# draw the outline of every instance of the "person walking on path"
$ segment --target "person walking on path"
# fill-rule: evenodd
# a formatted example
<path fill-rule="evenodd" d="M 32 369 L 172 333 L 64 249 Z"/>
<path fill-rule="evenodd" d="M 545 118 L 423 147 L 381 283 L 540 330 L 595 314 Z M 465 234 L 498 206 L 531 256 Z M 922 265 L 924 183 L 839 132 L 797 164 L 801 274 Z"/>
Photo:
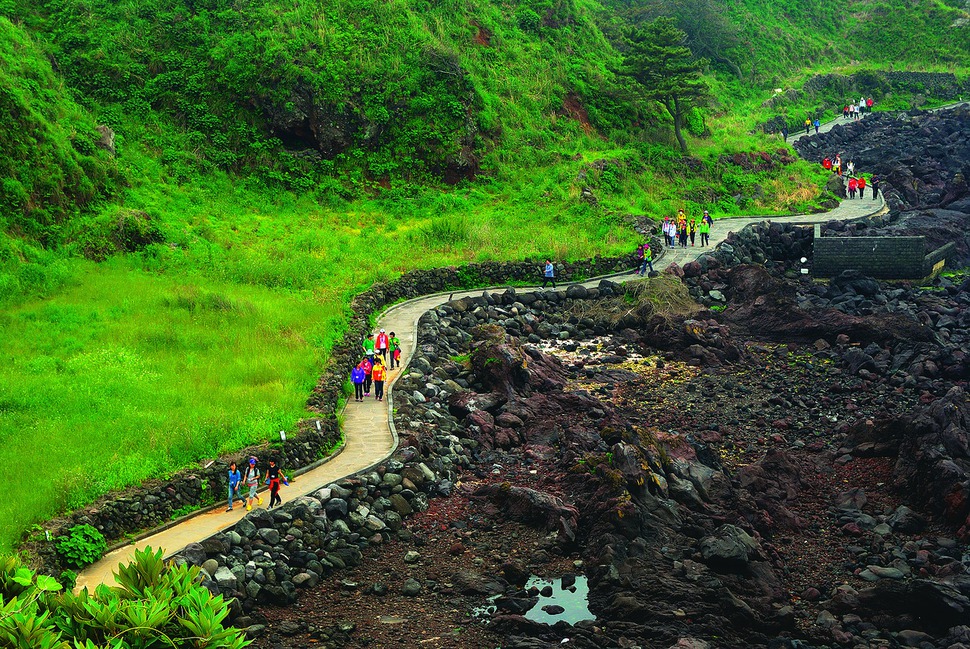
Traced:
<path fill-rule="evenodd" d="M 361 366 L 365 374 L 364 381 L 364 396 L 370 396 L 372 377 L 372 371 L 373 363 L 370 359 L 366 358 L 361 361 Z"/>
<path fill-rule="evenodd" d="M 645 275 L 647 267 L 649 266 L 650 272 L 654 272 L 652 264 L 652 251 L 649 244 L 639 244 L 636 254 L 638 262 L 638 266 L 634 273 L 640 275 Z"/>
<path fill-rule="evenodd" d="M 879 186 L 880 181 L 878 176 L 874 174 L 871 178 L 870 182 L 872 189 L 872 199 L 875 200 L 878 198 Z"/>
<path fill-rule="evenodd" d="M 358 365 L 354 367 L 351 373 L 351 382 L 353 383 L 355 392 L 355 402 L 362 402 L 364 395 L 364 383 L 366 378 L 366 374 L 363 368 L 364 361 L 361 361 Z"/>
<path fill-rule="evenodd" d="M 251 512 L 253 500 L 259 505 L 262 505 L 262 500 L 258 493 L 260 474 L 257 465 L 257 459 L 254 457 L 250 457 L 248 467 L 244 479 L 248 487 L 248 496 L 246 504 L 246 510 Z"/>
<path fill-rule="evenodd" d="M 833 170 L 837 175 L 842 176 L 842 160 L 840 154 L 836 154 L 835 159 L 833 163 Z"/>
<path fill-rule="evenodd" d="M 866 185 L 866 181 L 864 176 L 860 174 L 857 184 L 859 193 L 859 198 L 863 200 L 864 196 Z"/>
<path fill-rule="evenodd" d="M 643 264 L 641 268 L 641 275 L 645 274 L 647 265 L 649 267 L 649 271 L 651 274 L 655 272 L 652 265 L 652 257 L 653 255 L 652 250 L 649 244 L 646 244 L 644 250 L 644 260 Z"/>
<path fill-rule="evenodd" d="M 375 393 L 375 399 L 378 401 L 383 401 L 384 393 L 384 384 L 386 376 L 386 368 L 378 357 L 372 369 L 372 375 L 374 383 Z"/>
<path fill-rule="evenodd" d="M 808 135 L 810 134 L 811 123 L 812 123 L 810 118 L 808 117 L 807 116 L 804 122 L 805 130 L 805 134 Z"/>
<path fill-rule="evenodd" d="M 706 221 L 708 225 L 712 227 L 713 225 L 713 219 L 710 214 L 708 210 L 704 210 L 702 218 L 702 221 Z"/>
<path fill-rule="evenodd" d="M 686 220 L 682 221 L 679 230 L 679 240 L 681 248 L 687 248 L 688 234 L 688 226 Z"/>
<path fill-rule="evenodd" d="M 372 362 L 375 354 L 375 343 L 373 334 L 368 334 L 367 338 L 363 341 L 362 345 L 364 352 L 368 359 Z"/>
<path fill-rule="evenodd" d="M 816 135 L 818 135 L 821 124 L 819 119 L 815 118 L 813 122 L 813 126 L 815 130 Z"/>
<path fill-rule="evenodd" d="M 383 328 L 381 328 L 377 336 L 375 342 L 375 349 L 377 354 L 380 354 L 386 364 L 389 345 L 389 339 Z"/>
<path fill-rule="evenodd" d="M 390 355 L 391 359 L 390 364 L 390 369 L 394 369 L 396 363 L 398 368 L 400 368 L 400 357 L 401 353 L 400 340 L 393 331 L 390 334 Z"/>
<path fill-rule="evenodd" d="M 855 166 L 854 161 L 850 160 L 847 164 L 846 167 L 847 175 L 851 177 L 855 175 Z"/>
<path fill-rule="evenodd" d="M 271 509 L 276 506 L 282 503 L 279 493 L 281 480 L 288 485 L 288 481 L 286 477 L 276 465 L 275 460 L 270 459 L 267 471 L 267 482 L 270 492 L 270 499 L 268 507 Z"/>
<path fill-rule="evenodd" d="M 662 227 L 667 244 L 671 248 L 675 247 L 676 229 L 676 224 L 668 217 L 666 216 Z"/>
<path fill-rule="evenodd" d="M 783 140 L 787 141 L 788 137 L 788 129 L 787 120 L 784 120 L 781 127 L 781 132 L 783 136 Z"/>
<path fill-rule="evenodd" d="M 542 288 L 545 288 L 547 284 L 551 282 L 553 290 L 556 288 L 555 279 L 555 268 L 551 259 L 546 259 L 544 266 Z"/>
<path fill-rule="evenodd" d="M 227 512 L 233 510 L 233 503 L 238 498 L 244 505 L 246 501 L 240 494 L 240 490 L 242 478 L 241 474 L 235 462 L 230 462 L 228 473 L 228 503 Z"/>
<path fill-rule="evenodd" d="M 697 227 L 696 220 L 690 219 L 688 227 L 688 231 L 690 242 L 691 247 L 695 246 L 695 240 Z"/>
<path fill-rule="evenodd" d="M 867 98 L 866 103 L 866 110 L 867 114 L 872 112 L 873 103 L 874 103 L 872 98 L 871 96 Z"/>
<path fill-rule="evenodd" d="M 858 186 L 858 181 L 854 177 L 850 177 L 848 181 L 848 190 L 850 199 L 855 199 L 856 194 Z"/>
<path fill-rule="evenodd" d="M 707 219 L 702 219 L 700 224 L 698 228 L 699 229 L 700 237 L 701 247 L 705 247 L 709 245 L 709 239 L 710 225 Z"/>

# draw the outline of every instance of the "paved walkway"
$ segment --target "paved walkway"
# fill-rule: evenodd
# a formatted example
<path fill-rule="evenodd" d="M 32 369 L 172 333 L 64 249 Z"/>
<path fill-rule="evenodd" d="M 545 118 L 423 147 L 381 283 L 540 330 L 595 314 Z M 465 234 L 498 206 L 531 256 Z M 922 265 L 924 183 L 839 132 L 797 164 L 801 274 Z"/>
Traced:
<path fill-rule="evenodd" d="M 713 251 L 716 246 L 727 238 L 728 233 L 732 231 L 737 232 L 748 225 L 765 221 L 788 223 L 810 224 L 827 222 L 833 220 L 850 220 L 876 214 L 886 209 L 882 191 L 875 200 L 871 195 L 871 188 L 867 188 L 867 196 L 863 199 L 844 199 L 839 206 L 830 211 L 808 215 L 794 215 L 722 218 L 715 220 L 710 233 L 710 243 L 708 247 L 689 246 L 685 248 L 666 248 L 660 259 L 661 264 L 655 264 L 655 270 L 676 263 L 680 266 L 695 259 L 705 252 Z M 699 245 L 700 237 L 698 232 L 695 240 Z"/>
<path fill-rule="evenodd" d="M 280 493 L 286 501 L 311 493 L 342 478 L 371 467 L 387 458 L 396 449 L 397 437 L 390 415 L 393 411 L 392 387 L 401 373 L 396 369 L 390 373 L 385 402 L 377 402 L 372 396 L 363 403 L 349 402 L 342 413 L 345 446 L 339 454 L 294 479 Z M 136 549 L 163 547 L 167 556 L 173 555 L 190 543 L 203 540 L 233 526 L 247 512 L 240 506 L 227 513 L 221 504 L 110 552 L 98 562 L 82 570 L 78 577 L 77 587 L 92 589 L 100 583 L 113 584 L 112 574 L 120 564 L 130 562 Z M 713 249 L 726 238 L 729 232 L 737 231 L 750 224 L 768 220 L 780 222 L 815 223 L 838 219 L 853 219 L 877 213 L 885 208 L 881 194 L 878 199 L 846 199 L 833 211 L 812 215 L 731 218 L 715 220 L 710 236 L 710 246 L 667 249 L 656 258 L 655 269 L 665 268 L 672 263 L 682 265 Z M 378 318 L 377 326 L 397 333 L 402 345 L 403 362 L 406 367 L 413 352 L 418 320 L 423 313 L 451 299 L 482 294 L 483 288 L 418 298 L 392 307 Z M 626 281 L 639 278 L 630 272 L 609 276 L 616 281 Z M 593 278 L 584 285 L 595 286 L 601 278 Z M 822 126 L 828 131 L 840 119 Z"/>
<path fill-rule="evenodd" d="M 837 125 L 847 125 L 857 120 L 847 119 L 839 116 L 834 119 L 820 124 L 819 133 L 826 133 L 830 131 Z M 970 106 L 970 102 L 962 101 L 958 101 L 934 108 L 928 110 L 931 112 L 936 112 L 964 105 Z M 791 144 L 807 135 L 803 128 L 790 133 L 786 140 L 787 143 Z M 864 113 L 860 119 L 864 119 L 873 113 Z M 811 127 L 809 135 L 815 135 L 814 127 Z"/>
<path fill-rule="evenodd" d="M 849 119 L 843 119 L 840 115 L 834 119 L 820 124 L 819 133 L 826 133 L 830 131 L 837 125 L 847 125 L 857 120 Z M 799 139 L 808 135 L 815 135 L 815 129 L 812 127 L 809 134 L 806 134 L 803 128 L 793 133 L 790 133 L 785 142 L 794 144 L 793 143 Z M 870 114 L 865 112 L 860 119 L 864 119 Z"/>

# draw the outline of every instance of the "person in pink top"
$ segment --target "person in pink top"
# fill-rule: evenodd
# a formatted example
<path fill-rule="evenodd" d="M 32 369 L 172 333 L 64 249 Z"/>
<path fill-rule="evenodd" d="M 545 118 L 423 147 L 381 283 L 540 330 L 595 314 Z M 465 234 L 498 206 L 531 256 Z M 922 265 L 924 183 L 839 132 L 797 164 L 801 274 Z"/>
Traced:
<path fill-rule="evenodd" d="M 858 181 L 853 177 L 848 180 L 848 187 L 849 197 L 854 200 L 858 186 Z"/>
<path fill-rule="evenodd" d="M 372 364 L 369 359 L 365 357 L 362 361 L 360 365 L 365 374 L 364 383 L 364 396 L 370 396 L 370 392 L 372 381 Z"/>

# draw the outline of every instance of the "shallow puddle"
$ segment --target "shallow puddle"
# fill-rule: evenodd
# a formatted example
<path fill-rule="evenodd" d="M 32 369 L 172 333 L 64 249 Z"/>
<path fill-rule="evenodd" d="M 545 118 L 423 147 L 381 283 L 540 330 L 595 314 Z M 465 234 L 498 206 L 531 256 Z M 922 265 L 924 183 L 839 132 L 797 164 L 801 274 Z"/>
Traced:
<path fill-rule="evenodd" d="M 548 586 L 552 587 L 551 595 L 545 596 L 540 593 L 538 603 L 525 614 L 526 619 L 551 625 L 562 620 L 570 624 L 586 620 L 594 620 L 595 616 L 590 611 L 588 607 L 588 596 L 589 590 L 587 577 L 583 575 L 576 575 L 574 584 L 567 589 L 563 589 L 561 578 L 546 579 L 535 576 L 531 577 L 526 585 L 526 591 L 534 587 L 541 591 Z M 564 608 L 563 612 L 556 614 L 548 613 L 542 609 L 547 606 L 558 606 Z"/>
<path fill-rule="evenodd" d="M 537 603 L 524 614 L 524 618 L 541 623 L 553 625 L 561 620 L 571 625 L 584 620 L 596 620 L 588 607 L 588 594 L 589 590 L 587 577 L 582 575 L 575 576 L 575 581 L 570 587 L 563 589 L 561 578 L 544 578 L 532 575 L 524 586 L 526 591 L 534 590 L 539 591 Z M 472 616 L 487 619 L 497 612 L 496 600 L 502 595 L 488 597 L 485 604 L 472 610 Z M 541 609 L 548 606 L 557 606 L 563 608 L 562 612 L 548 612 Z M 540 593 L 548 586 L 552 591 L 547 595 Z"/>

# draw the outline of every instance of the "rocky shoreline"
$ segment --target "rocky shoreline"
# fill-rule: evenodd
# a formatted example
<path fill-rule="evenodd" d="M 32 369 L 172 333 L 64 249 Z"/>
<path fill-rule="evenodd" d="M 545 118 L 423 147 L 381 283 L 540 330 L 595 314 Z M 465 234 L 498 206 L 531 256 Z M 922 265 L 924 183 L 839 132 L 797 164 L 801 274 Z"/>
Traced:
<path fill-rule="evenodd" d="M 718 251 L 660 280 L 681 286 L 692 306 L 670 311 L 652 306 L 635 284 L 521 293 L 511 290 L 448 303 L 421 318 L 417 353 L 395 389 L 395 421 L 403 443 L 394 458 L 366 474 L 342 481 L 272 512 L 254 512 L 235 530 L 188 549 L 181 556 L 208 569 L 211 590 L 236 597 L 235 623 L 249 625 L 259 647 L 325 646 L 580 647 L 970 647 L 970 405 L 967 398 L 970 283 L 965 277 L 939 278 L 929 286 L 880 282 L 850 273 L 818 285 L 795 270 L 811 239 L 800 229 L 768 224 L 739 233 Z M 859 231 L 912 231 L 922 220 L 957 243 L 957 259 L 967 265 L 968 199 L 960 166 L 946 160 L 913 172 L 928 189 L 915 206 L 892 184 L 893 210 L 887 219 L 827 228 L 848 237 Z M 544 624 L 533 619 L 536 608 L 563 615 L 528 578 L 588 578 L 590 620 Z M 964 151 L 969 130 L 951 129 L 945 117 L 915 115 L 905 131 L 947 141 L 947 151 Z M 843 150 L 890 137 L 869 126 L 854 138 L 838 132 Z"/>

